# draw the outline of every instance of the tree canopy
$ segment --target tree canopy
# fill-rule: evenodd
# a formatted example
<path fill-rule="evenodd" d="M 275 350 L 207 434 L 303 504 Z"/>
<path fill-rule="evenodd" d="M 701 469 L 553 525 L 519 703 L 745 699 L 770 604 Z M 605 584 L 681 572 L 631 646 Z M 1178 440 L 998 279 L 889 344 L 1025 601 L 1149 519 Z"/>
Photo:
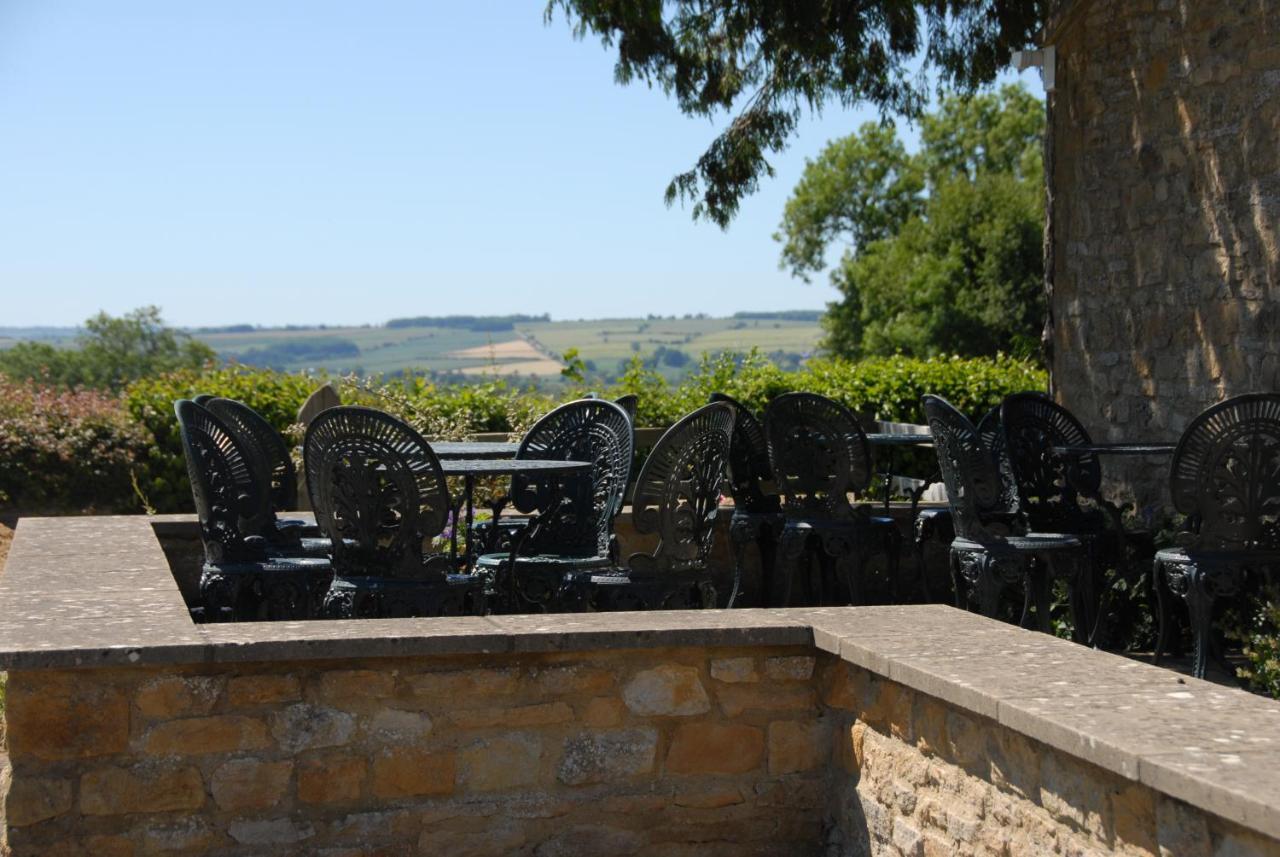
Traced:
<path fill-rule="evenodd" d="M 918 357 L 950 352 L 979 357 L 1004 351 L 1026 356 L 1036 351 L 1045 311 L 1043 268 L 1042 103 L 1020 86 L 1006 86 L 998 92 L 944 98 L 936 112 L 921 117 L 920 151 L 910 155 L 892 129 L 868 122 L 855 134 L 832 142 L 807 168 L 786 206 L 777 239 L 782 243 L 782 265 L 806 280 L 826 267 L 830 247 L 844 246 L 843 254 L 829 276 L 843 298 L 828 307 L 826 346 L 836 354 L 853 357 L 901 352 Z"/>
<path fill-rule="evenodd" d="M 148 305 L 116 318 L 102 311 L 87 320 L 74 348 L 59 348 L 43 342 L 20 342 L 0 353 L 0 371 L 16 379 L 44 379 L 60 385 L 93 387 L 119 390 L 132 380 L 182 368 L 196 369 L 216 359 L 215 352 L 208 346 L 165 324 L 158 307 Z"/>
<path fill-rule="evenodd" d="M 694 218 L 706 217 L 724 228 L 733 219 L 743 196 L 756 190 L 760 177 L 773 175 L 766 156 L 784 149 L 805 109 L 816 111 L 833 102 L 847 107 L 864 102 L 877 106 L 883 116 L 918 116 L 928 102 L 931 71 L 936 85 L 966 91 L 993 80 L 1015 50 L 1031 44 L 1042 21 L 1042 0 L 816 0 L 797 4 L 770 0 L 550 0 L 545 13 L 549 21 L 561 9 L 577 37 L 593 34 L 617 51 L 615 78 L 621 84 L 641 80 L 674 96 L 681 111 L 690 116 L 733 115 L 692 168 L 675 176 L 665 191 L 668 204 L 678 199 L 692 200 Z"/>

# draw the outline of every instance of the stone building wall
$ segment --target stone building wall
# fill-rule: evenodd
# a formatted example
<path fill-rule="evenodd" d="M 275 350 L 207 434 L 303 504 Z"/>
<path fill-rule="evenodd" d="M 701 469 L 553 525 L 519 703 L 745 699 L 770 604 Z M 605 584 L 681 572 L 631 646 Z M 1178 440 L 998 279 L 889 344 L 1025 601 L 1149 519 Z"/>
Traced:
<path fill-rule="evenodd" d="M 1055 393 L 1101 439 L 1176 438 L 1196 413 L 1224 397 L 1248 391 L 1280 389 L 1280 0 L 1066 0 L 1052 17 L 1046 39 L 1056 47 L 1056 91 L 1051 94 L 1048 147 L 1052 374 Z M 1145 462 L 1129 466 L 1133 476 L 1165 470 Z"/>

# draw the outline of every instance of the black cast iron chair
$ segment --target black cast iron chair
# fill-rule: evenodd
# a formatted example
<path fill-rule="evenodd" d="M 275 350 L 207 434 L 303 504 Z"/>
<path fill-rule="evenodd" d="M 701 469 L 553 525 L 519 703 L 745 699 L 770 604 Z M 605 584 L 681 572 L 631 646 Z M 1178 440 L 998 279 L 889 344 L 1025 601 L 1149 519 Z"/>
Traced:
<path fill-rule="evenodd" d="M 175 409 L 205 553 L 199 587 L 201 603 L 192 614 L 205 621 L 244 621 L 260 619 L 303 619 L 314 614 L 318 599 L 330 582 L 331 568 L 328 559 L 279 556 L 268 537 L 276 529 L 265 486 L 252 460 L 252 454 L 224 422 L 212 412 L 190 400 L 178 400 Z"/>
<path fill-rule="evenodd" d="M 1002 434 L 1016 483 L 1022 511 L 1031 530 L 1075 535 L 1084 544 L 1090 560 L 1089 571 L 1081 575 L 1074 588 L 1073 615 L 1078 623 L 1074 633 L 1076 641 L 1094 644 L 1103 636 L 1101 617 L 1106 614 L 1099 593 L 1109 593 L 1120 580 L 1134 584 L 1143 574 L 1155 551 L 1150 531 L 1125 529 L 1120 509 L 1101 495 L 1102 471 L 1098 456 L 1090 454 L 1072 455 L 1069 459 L 1054 452 L 1054 446 L 1087 446 L 1093 442 L 1080 420 L 1044 393 L 1024 392 L 1007 396 L 999 409 Z"/>
<path fill-rule="evenodd" d="M 847 408 L 828 398 L 813 393 L 788 393 L 771 400 L 765 412 L 765 429 L 771 466 L 782 501 L 785 520 L 779 543 L 775 583 L 781 591 L 773 604 L 789 606 L 795 578 L 817 558 L 823 578 L 834 576 L 845 589 L 844 598 L 826 598 L 823 584 L 811 588 L 810 601 L 858 604 L 863 599 L 862 580 L 868 558 L 881 551 L 887 553 L 890 585 L 897 587 L 902 535 L 892 517 L 872 515 L 869 505 L 852 506 L 848 495 L 866 492 L 873 476 L 869 443 L 856 418 Z"/>
<path fill-rule="evenodd" d="M 296 468 L 286 442 L 264 417 L 242 402 L 221 397 L 201 396 L 194 400 L 219 417 L 239 441 L 257 472 L 259 483 L 267 485 L 273 524 L 265 533 L 273 549 L 281 555 L 317 556 L 327 557 L 330 550 L 329 540 L 317 536 L 316 528 L 304 520 L 273 518 L 277 514 L 298 509 Z"/>
<path fill-rule="evenodd" d="M 1190 423 L 1179 442 L 1171 463 L 1171 494 L 1176 509 L 1187 516 L 1187 528 L 1176 537 L 1181 546 L 1159 550 L 1154 560 L 1160 619 L 1155 659 L 1158 663 L 1167 646 L 1171 616 L 1170 599 L 1175 596 L 1187 605 L 1194 642 L 1193 675 L 1204 678 L 1211 645 L 1211 628 L 1215 605 L 1242 592 L 1248 585 L 1273 575 L 1280 564 L 1280 395 L 1259 393 L 1234 397 L 1207 409 Z"/>
<path fill-rule="evenodd" d="M 957 607 L 974 606 L 985 616 L 998 618 L 1004 593 L 1013 588 L 1022 599 L 1021 624 L 1025 624 L 1033 601 L 1040 630 L 1049 631 L 1050 580 L 1055 576 L 1073 577 L 1086 562 L 1083 545 L 1078 538 L 1061 534 L 1027 532 L 1018 525 L 1018 499 L 1007 459 L 984 443 L 980 432 L 968 419 L 943 398 L 926 394 L 922 399 L 948 497 L 956 537 L 949 552 Z"/>
<path fill-rule="evenodd" d="M 556 609 L 566 573 L 607 569 L 613 565 L 610 555 L 613 522 L 622 505 L 631 465 L 634 435 L 631 418 L 620 405 L 601 399 L 583 399 L 560 406 L 535 423 L 524 438 L 515 458 L 591 462 L 590 483 L 585 492 L 565 483 L 561 475 L 537 479 L 524 475 L 513 476 L 510 495 L 516 511 L 536 516 L 521 523 L 505 537 L 511 540 L 509 551 L 481 555 L 476 562 L 477 571 L 491 579 L 491 591 L 514 593 L 516 603 L 507 606 L 518 611 Z"/>
<path fill-rule="evenodd" d="M 634 425 L 637 413 L 639 401 L 638 396 L 631 394 L 626 394 L 614 400 L 625 411 Z"/>
<path fill-rule="evenodd" d="M 762 575 L 761 602 L 768 607 L 767 598 L 772 593 L 778 543 L 785 521 L 780 498 L 774 489 L 774 478 L 768 455 L 768 447 L 763 425 L 750 409 L 728 395 L 719 392 L 711 394 L 710 401 L 729 403 L 736 411 L 728 468 L 729 483 L 734 504 L 729 533 L 734 555 L 734 583 L 725 607 L 733 608 L 740 593 L 743 563 L 748 546 L 754 543 L 758 550 Z"/>
<path fill-rule="evenodd" d="M 599 611 L 704 608 L 716 607 L 716 590 L 709 562 L 723 479 L 730 453 L 735 409 L 723 402 L 708 404 L 681 419 L 662 435 L 642 466 L 632 500 L 633 521 L 637 534 L 658 536 L 657 548 L 651 553 L 636 553 L 627 558 L 626 567 L 597 572 L 583 571 L 565 576 L 565 602 L 579 610 Z"/>
<path fill-rule="evenodd" d="M 331 618 L 375 618 L 481 614 L 485 611 L 484 582 L 479 576 L 454 574 L 450 556 L 432 550 L 432 542 L 443 533 L 451 507 L 446 481 L 435 453 L 416 430 L 391 415 L 366 407 L 340 406 L 323 411 L 309 425 L 303 445 L 308 489 L 318 525 L 332 542 L 334 575 L 323 602 L 323 614 Z"/>
<path fill-rule="evenodd" d="M 950 507 L 936 507 L 921 510 L 917 515 L 914 524 L 914 548 L 925 601 L 930 603 L 938 599 L 929 576 L 926 560 L 927 544 L 938 543 L 947 554 L 956 536 Z M 1003 434 L 1000 427 L 1000 411 L 998 405 L 989 410 L 978 423 L 976 429 L 980 438 L 998 461 L 1005 455 L 1003 448 Z M 1010 493 L 1011 508 L 1007 511 L 1010 526 L 1017 515 L 1016 504 L 1016 493 Z M 998 516 L 993 512 L 989 517 L 991 521 Z M 955 593 L 951 592 L 951 600 L 955 599 Z"/>

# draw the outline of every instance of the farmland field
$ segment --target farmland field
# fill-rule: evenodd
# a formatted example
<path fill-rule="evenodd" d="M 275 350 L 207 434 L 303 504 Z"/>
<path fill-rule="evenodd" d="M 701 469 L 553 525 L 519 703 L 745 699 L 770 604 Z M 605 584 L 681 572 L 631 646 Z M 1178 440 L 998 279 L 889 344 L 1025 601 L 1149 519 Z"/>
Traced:
<path fill-rule="evenodd" d="M 507 330 L 479 330 L 460 326 L 426 325 L 289 328 L 260 328 L 191 332 L 226 359 L 289 370 L 324 370 L 336 373 L 383 374 L 405 370 L 461 378 L 495 375 L 525 379 L 557 379 L 562 365 L 561 356 L 572 347 L 595 373 L 609 377 L 636 355 L 670 378 L 675 380 L 692 369 L 703 352 L 744 351 L 755 348 L 791 364 L 816 350 L 822 332 L 816 318 L 656 318 L 565 321 L 518 321 Z M 69 328 L 0 328 L 0 349 L 22 339 L 39 339 L 57 344 L 70 344 L 76 331 Z"/>

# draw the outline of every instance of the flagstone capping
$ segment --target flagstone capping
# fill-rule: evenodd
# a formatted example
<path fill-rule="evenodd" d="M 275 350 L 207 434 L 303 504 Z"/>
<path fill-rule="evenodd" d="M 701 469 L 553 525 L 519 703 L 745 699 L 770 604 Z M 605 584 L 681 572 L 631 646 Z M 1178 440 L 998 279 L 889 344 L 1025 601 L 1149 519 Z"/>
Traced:
<path fill-rule="evenodd" d="M 1266 835 L 1280 840 L 1280 703 L 941 605 L 690 611 L 197 625 L 191 621 L 158 539 L 156 530 L 191 528 L 189 516 L 21 518 L 0 585 L 0 669 L 26 670 L 385 657 L 492 655 L 687 646 L 816 648 L 876 675 L 993 721 L 1036 741 Z"/>

